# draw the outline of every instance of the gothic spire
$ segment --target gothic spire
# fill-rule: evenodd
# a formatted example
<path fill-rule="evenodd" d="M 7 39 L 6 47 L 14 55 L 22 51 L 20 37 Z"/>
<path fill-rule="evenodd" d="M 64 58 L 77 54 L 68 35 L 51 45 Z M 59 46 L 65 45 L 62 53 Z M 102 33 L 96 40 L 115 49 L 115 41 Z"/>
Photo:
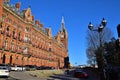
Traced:
<path fill-rule="evenodd" d="M 64 17 L 62 16 L 61 28 L 61 31 L 64 32 L 65 30 L 65 26 Z"/>

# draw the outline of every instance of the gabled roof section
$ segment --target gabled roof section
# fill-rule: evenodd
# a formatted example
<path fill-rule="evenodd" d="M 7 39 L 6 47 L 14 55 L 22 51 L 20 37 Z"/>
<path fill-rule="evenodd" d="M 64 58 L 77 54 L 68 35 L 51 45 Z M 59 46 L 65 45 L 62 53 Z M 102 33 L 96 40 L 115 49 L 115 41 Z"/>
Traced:
<path fill-rule="evenodd" d="M 31 9 L 29 7 L 25 12 L 25 19 L 29 21 L 32 21 L 32 16 Z"/>

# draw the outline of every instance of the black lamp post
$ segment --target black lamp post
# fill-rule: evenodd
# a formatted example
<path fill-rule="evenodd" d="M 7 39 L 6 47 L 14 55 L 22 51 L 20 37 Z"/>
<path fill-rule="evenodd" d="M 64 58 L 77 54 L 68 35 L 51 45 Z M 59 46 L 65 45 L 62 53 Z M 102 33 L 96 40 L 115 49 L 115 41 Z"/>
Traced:
<path fill-rule="evenodd" d="M 98 63 L 98 68 L 100 73 L 100 77 L 101 79 L 99 80 L 105 80 L 104 67 L 105 64 L 104 59 L 103 52 L 102 39 L 102 32 L 107 23 L 107 21 L 103 18 L 100 25 L 99 25 L 97 29 L 93 29 L 94 27 L 91 22 L 89 23 L 88 28 L 92 31 L 96 31 L 100 34 L 99 35 L 100 46 L 98 50 L 100 50 L 97 52 L 100 52 L 96 54 L 96 56 Z"/>

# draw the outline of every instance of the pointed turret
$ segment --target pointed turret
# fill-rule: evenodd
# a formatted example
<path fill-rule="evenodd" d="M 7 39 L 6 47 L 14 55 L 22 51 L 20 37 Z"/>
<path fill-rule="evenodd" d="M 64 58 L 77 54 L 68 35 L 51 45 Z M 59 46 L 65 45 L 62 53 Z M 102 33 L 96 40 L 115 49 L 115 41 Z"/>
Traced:
<path fill-rule="evenodd" d="M 62 16 L 61 28 L 61 32 L 65 32 L 65 26 L 64 17 Z"/>
<path fill-rule="evenodd" d="M 62 16 L 61 28 L 60 32 L 61 36 L 61 42 L 63 43 L 66 48 L 68 48 L 68 38 L 67 29 L 66 31 L 65 26 L 64 17 Z"/>

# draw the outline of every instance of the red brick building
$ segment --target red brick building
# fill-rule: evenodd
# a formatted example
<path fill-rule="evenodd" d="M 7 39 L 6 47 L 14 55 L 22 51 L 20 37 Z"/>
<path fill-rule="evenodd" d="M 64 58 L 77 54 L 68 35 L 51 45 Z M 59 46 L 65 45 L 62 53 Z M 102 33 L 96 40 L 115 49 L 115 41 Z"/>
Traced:
<path fill-rule="evenodd" d="M 31 10 L 30 8 L 26 9 L 27 10 L 20 11 L 20 3 L 16 3 L 15 5 L 11 4 L 9 0 L 0 0 L 0 64 L 5 63 L 5 64 L 16 65 L 28 65 L 47 66 L 53 66 L 56 68 L 63 68 L 65 65 L 65 58 L 68 57 L 68 36 L 67 32 L 65 28 L 64 22 L 64 18 L 62 18 L 61 29 L 62 30 L 59 30 L 57 35 L 53 37 L 52 34 L 51 28 L 44 28 L 44 26 L 45 25 L 41 24 L 39 20 L 34 20 L 34 16 L 32 15 Z"/>

